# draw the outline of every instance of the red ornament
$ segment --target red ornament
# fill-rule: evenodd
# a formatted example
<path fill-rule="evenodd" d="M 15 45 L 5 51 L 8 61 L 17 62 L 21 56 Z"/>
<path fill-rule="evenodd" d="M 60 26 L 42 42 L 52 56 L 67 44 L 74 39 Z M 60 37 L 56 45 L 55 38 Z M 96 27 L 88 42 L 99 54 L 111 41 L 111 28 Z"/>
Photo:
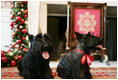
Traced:
<path fill-rule="evenodd" d="M 15 48 L 15 45 L 14 45 L 10 48 L 13 49 Z"/>
<path fill-rule="evenodd" d="M 13 51 L 10 50 L 7 51 L 8 53 Z"/>
<path fill-rule="evenodd" d="M 12 39 L 15 39 L 15 37 L 12 37 Z"/>
<path fill-rule="evenodd" d="M 23 58 L 22 55 L 19 55 L 17 58 L 20 60 Z"/>
<path fill-rule="evenodd" d="M 28 14 L 28 10 L 25 10 L 25 14 Z"/>
<path fill-rule="evenodd" d="M 24 17 L 27 18 L 28 17 L 25 13 Z"/>
<path fill-rule="evenodd" d="M 27 3 L 27 1 L 22 1 L 22 3 Z"/>
<path fill-rule="evenodd" d="M 17 43 L 20 44 L 21 44 L 21 40 L 17 40 Z"/>
<path fill-rule="evenodd" d="M 22 40 L 26 40 L 26 37 L 22 37 Z"/>
<path fill-rule="evenodd" d="M 28 49 L 27 48 L 23 48 L 24 51 L 27 52 L 28 52 Z"/>
<path fill-rule="evenodd" d="M 16 19 L 17 21 L 21 21 L 21 17 L 19 16 L 17 16 Z"/>
<path fill-rule="evenodd" d="M 7 57 L 2 57 L 1 59 L 3 63 L 7 62 Z"/>
<path fill-rule="evenodd" d="M 25 22 L 25 20 L 23 18 L 21 21 L 21 24 L 24 24 Z"/>
<path fill-rule="evenodd" d="M 11 19 L 14 19 L 14 13 L 11 17 Z"/>
<path fill-rule="evenodd" d="M 15 60 L 12 60 L 11 62 L 11 66 L 15 66 L 16 64 Z"/>
<path fill-rule="evenodd" d="M 27 33 L 27 29 L 23 29 L 22 31 L 23 33 Z"/>
<path fill-rule="evenodd" d="M 14 32 L 13 31 L 12 36 L 15 36 L 17 34 Z"/>
<path fill-rule="evenodd" d="M 11 30 L 13 30 L 13 26 L 11 26 Z"/>
<path fill-rule="evenodd" d="M 16 29 L 17 32 L 20 32 L 20 29 Z"/>
<path fill-rule="evenodd" d="M 11 8 L 14 8 L 14 5 L 12 3 Z"/>
<path fill-rule="evenodd" d="M 14 24 L 14 22 L 11 22 L 10 26 L 13 26 Z"/>
<path fill-rule="evenodd" d="M 3 51 L 1 51 L 1 57 L 4 57 L 5 56 L 5 52 Z"/>

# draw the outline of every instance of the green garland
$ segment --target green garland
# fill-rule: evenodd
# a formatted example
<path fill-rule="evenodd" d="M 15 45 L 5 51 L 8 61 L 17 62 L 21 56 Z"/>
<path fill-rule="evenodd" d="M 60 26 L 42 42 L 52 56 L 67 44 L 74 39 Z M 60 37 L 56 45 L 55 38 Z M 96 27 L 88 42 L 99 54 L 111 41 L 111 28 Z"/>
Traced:
<path fill-rule="evenodd" d="M 19 60 L 21 60 L 26 53 L 27 53 L 28 49 L 28 41 L 27 37 L 28 39 L 27 26 L 28 10 L 27 5 L 27 1 L 12 1 L 11 12 L 10 11 L 11 17 L 11 21 L 12 21 L 10 25 L 11 27 L 12 32 L 13 30 L 12 35 L 12 39 L 13 41 L 12 42 L 14 43 L 10 44 L 9 49 L 8 51 L 3 51 L 2 49 L 1 54 L 1 65 L 2 67 L 11 66 L 16 66 L 18 64 Z"/>

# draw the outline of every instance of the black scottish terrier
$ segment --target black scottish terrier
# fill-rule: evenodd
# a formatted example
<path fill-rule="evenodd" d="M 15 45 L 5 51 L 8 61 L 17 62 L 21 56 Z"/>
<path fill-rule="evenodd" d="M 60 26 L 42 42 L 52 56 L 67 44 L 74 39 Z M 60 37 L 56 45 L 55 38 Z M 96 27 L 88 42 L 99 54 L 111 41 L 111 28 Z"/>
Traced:
<path fill-rule="evenodd" d="M 89 33 L 87 34 L 86 35 L 75 32 L 76 36 L 78 40 L 78 43 L 77 48 L 72 51 L 68 53 L 64 56 L 62 58 L 57 68 L 58 76 L 65 79 L 91 79 L 92 77 L 91 73 L 90 72 L 90 68 L 89 66 L 91 63 L 89 56 L 90 55 L 90 51 L 101 50 L 101 48 L 97 45 L 101 45 L 103 43 L 103 39 L 94 36 Z"/>
<path fill-rule="evenodd" d="M 23 58 L 22 60 L 18 65 L 19 74 L 25 78 L 26 79 L 52 79 L 53 77 L 51 70 L 49 66 L 49 60 L 50 54 L 52 50 L 52 46 L 49 41 L 49 36 L 45 34 L 44 35 L 40 34 L 37 34 L 37 36 L 29 35 L 29 40 L 31 44 L 31 45 L 28 52 Z"/>

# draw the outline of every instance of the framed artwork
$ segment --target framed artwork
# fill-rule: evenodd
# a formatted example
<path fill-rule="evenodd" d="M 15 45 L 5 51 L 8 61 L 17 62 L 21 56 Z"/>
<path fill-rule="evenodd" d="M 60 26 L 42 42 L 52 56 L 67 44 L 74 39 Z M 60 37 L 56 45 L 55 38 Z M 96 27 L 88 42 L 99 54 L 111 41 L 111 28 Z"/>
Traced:
<path fill-rule="evenodd" d="M 87 34 L 89 32 L 95 36 L 100 37 L 104 39 L 104 43 L 103 45 L 105 48 L 106 44 L 106 4 L 104 3 L 98 4 L 100 3 L 78 3 L 70 2 L 68 3 L 70 8 L 70 13 L 69 28 L 69 40 L 68 44 L 71 49 L 75 48 L 77 44 L 77 40 L 75 35 L 74 32 L 78 32 L 83 34 Z"/>

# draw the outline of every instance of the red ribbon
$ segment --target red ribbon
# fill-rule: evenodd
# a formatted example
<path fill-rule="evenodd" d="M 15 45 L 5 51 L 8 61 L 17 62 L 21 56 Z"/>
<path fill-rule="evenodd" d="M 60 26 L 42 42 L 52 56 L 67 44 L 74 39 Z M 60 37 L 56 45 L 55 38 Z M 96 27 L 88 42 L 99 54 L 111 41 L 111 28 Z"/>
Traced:
<path fill-rule="evenodd" d="M 94 61 L 94 57 L 90 55 L 85 54 L 85 52 L 83 52 L 83 51 L 78 49 L 77 47 L 76 49 L 77 51 L 84 54 L 84 55 L 81 60 L 81 63 L 84 64 L 87 57 L 87 61 L 88 65 L 91 65 L 91 61 Z"/>

